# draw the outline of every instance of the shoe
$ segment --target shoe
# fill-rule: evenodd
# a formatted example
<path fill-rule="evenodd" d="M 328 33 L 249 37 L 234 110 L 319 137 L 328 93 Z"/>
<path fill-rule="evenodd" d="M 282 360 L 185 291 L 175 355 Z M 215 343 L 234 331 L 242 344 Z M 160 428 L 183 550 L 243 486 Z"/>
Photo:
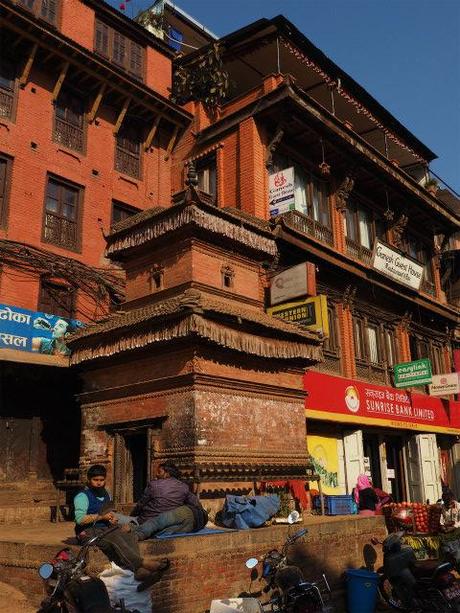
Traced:
<path fill-rule="evenodd" d="M 157 570 L 150 573 L 150 575 L 140 582 L 137 588 L 137 592 L 141 592 L 147 589 L 153 585 L 157 582 L 161 580 L 163 574 L 170 566 L 170 561 L 167 559 L 163 559 L 160 564 Z"/>
<path fill-rule="evenodd" d="M 170 560 L 166 558 L 159 560 L 149 560 L 143 557 L 142 563 L 142 567 L 147 569 L 151 572 L 164 572 L 169 568 L 170 564 Z"/>

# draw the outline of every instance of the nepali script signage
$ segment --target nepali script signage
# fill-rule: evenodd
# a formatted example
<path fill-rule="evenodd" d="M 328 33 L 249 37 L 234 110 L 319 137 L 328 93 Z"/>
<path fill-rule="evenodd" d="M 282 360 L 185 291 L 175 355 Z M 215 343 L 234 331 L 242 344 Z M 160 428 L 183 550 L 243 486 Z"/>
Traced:
<path fill-rule="evenodd" d="M 373 264 L 373 268 L 396 281 L 416 290 L 420 289 L 424 269 L 422 265 L 414 260 L 403 255 L 382 242 L 377 240 L 374 247 Z"/>
<path fill-rule="evenodd" d="M 393 368 L 394 372 L 394 384 L 396 388 L 400 388 L 416 386 L 428 384 L 432 383 L 432 376 L 431 361 L 427 358 L 423 358 L 418 360 L 410 362 L 395 364 Z"/>
<path fill-rule="evenodd" d="M 295 193 L 294 170 L 293 166 L 269 175 L 269 206 L 270 216 L 276 216 L 294 209 L 295 207 Z"/>
<path fill-rule="evenodd" d="M 55 315 L 32 311 L 12 306 L 0 304 L 0 350 L 11 350 L 29 352 L 48 355 L 69 356 L 70 352 L 66 345 L 66 338 L 69 333 L 84 325 L 76 320 L 71 320 Z"/>
<path fill-rule="evenodd" d="M 304 376 L 304 387 L 307 393 L 306 404 L 306 417 L 332 421 L 339 423 L 354 423 L 358 427 L 367 425 L 434 432 L 460 433 L 460 403 L 388 387 L 375 385 L 361 381 L 332 376 L 308 370 Z"/>

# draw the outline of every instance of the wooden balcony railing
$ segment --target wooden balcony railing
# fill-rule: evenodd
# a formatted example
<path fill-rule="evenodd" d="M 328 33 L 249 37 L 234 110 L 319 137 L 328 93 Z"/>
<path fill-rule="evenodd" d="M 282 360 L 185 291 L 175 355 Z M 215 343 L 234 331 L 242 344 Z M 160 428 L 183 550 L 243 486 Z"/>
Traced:
<path fill-rule="evenodd" d="M 59 118 L 55 118 L 54 137 L 55 142 L 59 143 L 71 149 L 78 151 L 83 151 L 84 145 L 84 137 L 83 128 L 71 124 Z"/>
<path fill-rule="evenodd" d="M 49 212 L 46 212 L 45 218 L 44 237 L 46 241 L 60 246 L 66 248 L 73 250 L 77 249 L 78 245 L 77 223 Z"/>
<path fill-rule="evenodd" d="M 332 230 L 329 228 L 298 211 L 290 211 L 281 215 L 287 224 L 294 229 L 302 233 L 313 237 L 325 243 L 333 245 L 333 237 Z"/>
<path fill-rule="evenodd" d="M 424 279 L 422 279 L 420 290 L 425 293 L 434 296 L 435 294 L 435 284 L 432 282 L 428 280 Z"/>
<path fill-rule="evenodd" d="M 346 245 L 347 253 L 354 258 L 359 260 L 368 265 L 371 265 L 372 259 L 372 250 L 371 250 L 347 237 L 346 238 Z"/>
<path fill-rule="evenodd" d="M 125 150 L 117 147 L 116 149 L 115 164 L 115 169 L 120 172 L 135 178 L 140 178 L 140 157 Z"/>
<path fill-rule="evenodd" d="M 0 90 L 0 117 L 11 118 L 13 109 L 14 93 L 8 90 Z"/>
<path fill-rule="evenodd" d="M 366 380 L 376 383 L 391 383 L 391 377 L 390 370 L 385 363 L 372 363 L 356 358 L 356 371 L 358 378 Z"/>

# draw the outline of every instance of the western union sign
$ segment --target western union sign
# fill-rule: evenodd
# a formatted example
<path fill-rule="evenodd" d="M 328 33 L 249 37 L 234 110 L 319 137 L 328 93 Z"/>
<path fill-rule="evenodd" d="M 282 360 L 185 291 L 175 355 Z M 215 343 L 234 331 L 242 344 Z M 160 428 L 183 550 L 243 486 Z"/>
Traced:
<path fill-rule="evenodd" d="M 327 308 L 327 297 L 324 295 L 317 296 L 308 298 L 301 301 L 291 302 L 278 305 L 267 309 L 267 313 L 275 317 L 278 317 L 293 322 L 301 324 L 307 328 L 321 333 L 328 338 L 329 334 L 329 326 Z"/>

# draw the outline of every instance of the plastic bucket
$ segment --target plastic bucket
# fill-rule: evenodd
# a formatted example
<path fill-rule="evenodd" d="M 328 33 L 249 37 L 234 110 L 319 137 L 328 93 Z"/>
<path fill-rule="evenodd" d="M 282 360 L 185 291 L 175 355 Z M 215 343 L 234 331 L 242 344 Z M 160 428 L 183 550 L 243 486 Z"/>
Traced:
<path fill-rule="evenodd" d="M 347 583 L 347 595 L 348 613 L 374 613 L 375 609 L 379 579 L 379 575 L 377 573 L 362 569 L 350 569 L 346 571 Z"/>

